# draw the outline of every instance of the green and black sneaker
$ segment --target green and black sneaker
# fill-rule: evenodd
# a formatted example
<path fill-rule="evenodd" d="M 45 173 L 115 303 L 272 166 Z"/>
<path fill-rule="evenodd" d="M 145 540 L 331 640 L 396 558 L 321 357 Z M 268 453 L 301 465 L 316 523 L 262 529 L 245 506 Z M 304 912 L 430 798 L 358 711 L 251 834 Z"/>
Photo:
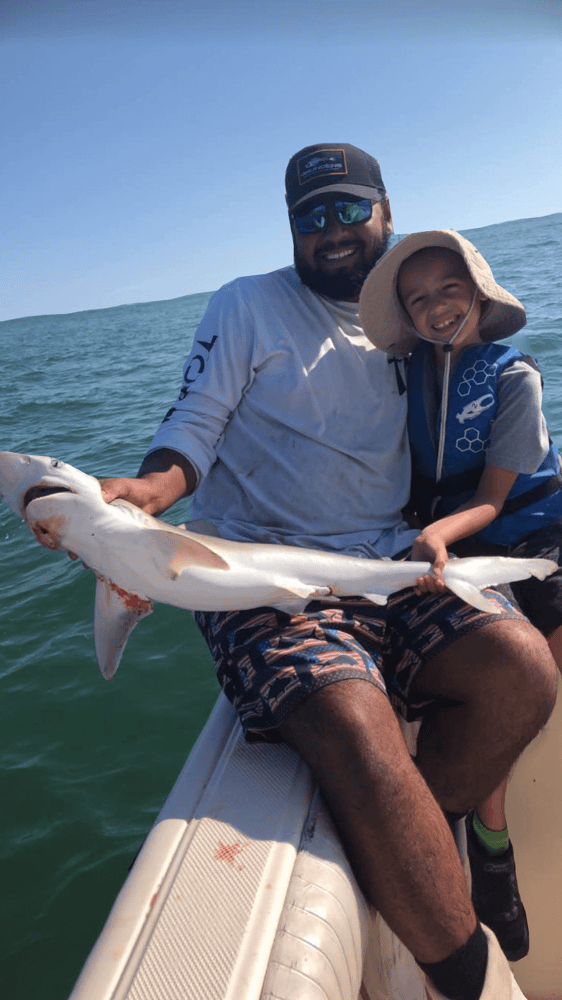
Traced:
<path fill-rule="evenodd" d="M 519 961 L 529 953 L 529 932 L 526 914 L 518 889 L 513 849 L 511 843 L 503 854 L 493 856 L 487 852 L 480 842 L 473 828 L 473 812 L 466 816 L 467 849 L 472 881 L 472 900 L 478 919 L 494 932 L 508 961 Z"/>

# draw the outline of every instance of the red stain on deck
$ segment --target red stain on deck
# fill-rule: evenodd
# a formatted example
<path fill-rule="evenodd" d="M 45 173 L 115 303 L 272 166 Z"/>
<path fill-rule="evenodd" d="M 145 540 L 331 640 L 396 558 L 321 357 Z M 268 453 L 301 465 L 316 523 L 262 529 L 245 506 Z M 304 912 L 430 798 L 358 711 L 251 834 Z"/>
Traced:
<path fill-rule="evenodd" d="M 152 909 L 158 897 L 159 891 L 158 889 L 152 896 L 149 902 L 147 912 L 146 910 L 145 919 L 148 919 Z"/>
<path fill-rule="evenodd" d="M 235 860 L 237 856 L 243 849 L 245 845 L 242 845 L 238 840 L 233 844 L 224 844 L 219 840 L 214 856 L 218 860 L 223 860 L 236 867 L 238 871 L 243 870 L 243 866 L 237 864 L 235 865 Z"/>

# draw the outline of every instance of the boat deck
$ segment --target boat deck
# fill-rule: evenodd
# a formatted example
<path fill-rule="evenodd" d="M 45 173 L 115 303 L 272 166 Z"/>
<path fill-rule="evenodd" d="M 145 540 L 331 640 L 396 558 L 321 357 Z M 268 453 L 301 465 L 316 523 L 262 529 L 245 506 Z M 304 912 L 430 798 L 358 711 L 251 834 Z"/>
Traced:
<path fill-rule="evenodd" d="M 379 917 L 369 913 L 322 800 L 303 761 L 287 745 L 246 744 L 231 705 L 221 696 L 149 835 L 71 995 L 70 1000 L 357 1000 L 427 1000 L 421 974 L 409 953 Z M 510 834 L 516 847 L 519 882 L 529 917 L 532 939 L 530 955 L 512 968 L 528 1000 L 562 1000 L 562 701 L 561 697 L 546 730 L 526 749 L 507 790 Z"/>

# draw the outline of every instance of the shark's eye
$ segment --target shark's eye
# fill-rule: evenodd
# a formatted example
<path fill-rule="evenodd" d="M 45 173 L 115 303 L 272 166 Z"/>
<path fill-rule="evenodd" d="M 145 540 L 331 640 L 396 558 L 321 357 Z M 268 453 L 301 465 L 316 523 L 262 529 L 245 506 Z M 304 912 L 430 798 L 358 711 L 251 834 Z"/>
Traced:
<path fill-rule="evenodd" d="M 60 460 L 54 459 L 52 459 L 50 465 L 54 468 L 58 468 L 63 464 Z"/>

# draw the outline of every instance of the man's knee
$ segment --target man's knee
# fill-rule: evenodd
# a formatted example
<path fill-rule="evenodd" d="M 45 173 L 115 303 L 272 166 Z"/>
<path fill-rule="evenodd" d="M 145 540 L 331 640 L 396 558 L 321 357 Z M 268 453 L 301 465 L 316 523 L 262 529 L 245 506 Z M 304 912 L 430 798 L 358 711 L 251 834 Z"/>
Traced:
<path fill-rule="evenodd" d="M 530 740 L 547 721 L 554 707 L 557 687 L 557 669 L 546 639 L 526 620 L 504 619 L 490 624 L 463 636 L 426 664 L 415 683 L 420 691 L 473 707 L 479 712 L 498 711 L 524 730 Z"/>
<path fill-rule="evenodd" d="M 546 639 L 528 622 L 513 621 L 501 623 L 504 627 L 500 641 L 503 645 L 500 657 L 503 662 L 502 678 L 503 682 L 503 697 L 507 699 L 505 708 L 514 712 L 522 719 L 527 721 L 532 731 L 531 738 L 544 726 L 553 710 L 556 700 L 558 677 L 557 667 Z M 491 644 L 495 646 L 496 638 L 492 631 Z"/>

